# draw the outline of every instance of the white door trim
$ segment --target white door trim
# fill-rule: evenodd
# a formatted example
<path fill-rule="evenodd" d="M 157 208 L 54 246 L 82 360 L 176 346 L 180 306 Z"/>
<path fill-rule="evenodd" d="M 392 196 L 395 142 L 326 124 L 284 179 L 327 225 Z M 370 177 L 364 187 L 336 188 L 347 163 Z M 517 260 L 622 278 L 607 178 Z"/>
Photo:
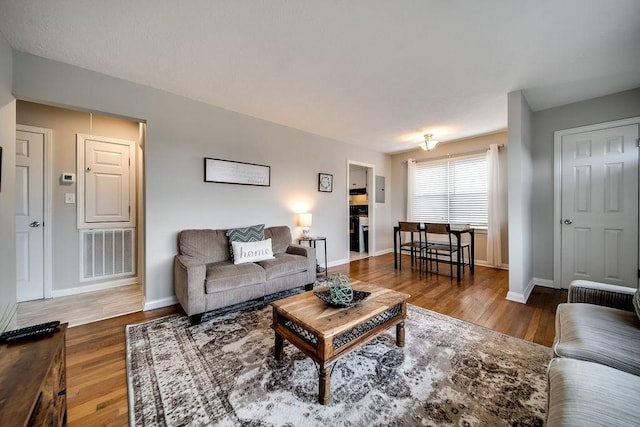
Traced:
<path fill-rule="evenodd" d="M 347 160 L 346 171 L 346 201 L 347 211 L 349 208 L 349 191 L 350 187 L 349 176 L 350 175 L 349 166 L 354 165 L 365 167 L 371 169 L 371 174 L 367 174 L 367 188 L 372 190 L 368 191 L 368 206 L 369 228 L 369 237 L 370 241 L 369 246 L 369 256 L 376 254 L 376 240 L 375 203 L 375 165 L 351 160 Z M 347 215 L 346 231 L 346 235 L 349 235 L 350 224 L 349 221 L 351 216 Z M 349 242 L 347 238 L 347 259 L 349 259 Z"/>
<path fill-rule="evenodd" d="M 628 125 L 635 124 L 640 125 L 640 117 L 631 118 L 601 123 L 557 131 L 554 132 L 554 273 L 553 288 L 561 289 L 562 275 L 562 239 L 561 232 L 562 196 L 561 192 L 562 182 L 561 178 L 562 168 L 562 138 L 567 135 L 578 133 L 587 132 Z"/>
<path fill-rule="evenodd" d="M 77 193 L 76 197 L 77 229 L 94 228 L 136 228 L 136 176 L 135 167 L 136 163 L 135 150 L 136 145 L 135 141 L 78 133 L 76 137 L 77 175 Z M 89 223 L 85 221 L 85 148 L 87 139 L 96 140 L 102 142 L 128 146 L 129 152 L 129 169 L 130 173 L 129 178 L 129 198 L 130 214 L 129 221 L 117 222 L 97 222 Z"/>
<path fill-rule="evenodd" d="M 43 135 L 44 142 L 43 195 L 43 206 L 44 210 L 43 214 L 44 264 L 43 268 L 44 290 L 44 298 L 52 298 L 52 169 L 53 135 L 53 131 L 50 129 L 18 124 L 16 124 L 16 131 L 21 131 L 35 133 Z"/>

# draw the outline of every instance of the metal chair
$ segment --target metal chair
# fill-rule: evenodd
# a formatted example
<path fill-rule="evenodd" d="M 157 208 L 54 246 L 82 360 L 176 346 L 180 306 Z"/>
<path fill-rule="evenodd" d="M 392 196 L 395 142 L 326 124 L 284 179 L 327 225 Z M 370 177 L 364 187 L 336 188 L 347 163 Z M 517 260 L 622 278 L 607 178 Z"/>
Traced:
<path fill-rule="evenodd" d="M 423 229 L 421 229 L 419 222 L 399 222 L 399 256 L 399 268 L 401 271 L 402 265 L 402 251 L 409 252 L 411 257 L 411 265 L 413 266 L 416 260 L 420 254 L 426 242 L 423 241 L 422 237 Z M 410 240 L 403 243 L 402 239 L 403 233 L 410 233 Z M 416 238 L 416 232 L 417 234 L 417 241 Z M 421 269 L 421 263 L 420 265 L 420 271 Z"/>
<path fill-rule="evenodd" d="M 425 250 L 426 252 L 425 263 L 427 259 L 431 265 L 435 260 L 436 264 L 436 271 L 439 271 L 439 262 L 447 262 L 450 266 L 450 278 L 453 279 L 454 254 L 456 254 L 458 250 L 456 241 L 454 245 L 450 231 L 449 224 L 439 223 L 426 223 L 425 227 L 427 231 L 426 235 Z M 446 235 L 447 238 L 430 241 L 428 236 L 429 234 Z M 463 261 L 463 270 L 464 268 L 464 259 Z"/>

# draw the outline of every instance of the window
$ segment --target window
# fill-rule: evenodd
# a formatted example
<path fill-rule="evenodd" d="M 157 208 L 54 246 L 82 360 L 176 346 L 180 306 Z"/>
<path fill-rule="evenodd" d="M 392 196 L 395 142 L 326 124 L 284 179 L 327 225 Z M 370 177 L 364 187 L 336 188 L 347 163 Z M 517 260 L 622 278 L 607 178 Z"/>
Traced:
<path fill-rule="evenodd" d="M 487 227 L 488 223 L 488 176 L 486 155 L 482 155 L 441 161 L 417 163 L 415 167 L 415 174 L 412 219 L 422 222 L 461 223 Z"/>

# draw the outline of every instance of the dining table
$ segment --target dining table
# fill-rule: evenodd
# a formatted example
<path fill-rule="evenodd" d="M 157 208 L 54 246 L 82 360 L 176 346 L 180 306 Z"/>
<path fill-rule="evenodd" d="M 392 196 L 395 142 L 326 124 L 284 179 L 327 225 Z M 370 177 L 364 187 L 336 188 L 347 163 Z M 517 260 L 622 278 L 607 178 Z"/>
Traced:
<path fill-rule="evenodd" d="M 457 252 L 456 263 L 457 281 L 461 282 L 461 268 L 463 267 L 462 250 L 462 236 L 467 233 L 470 237 L 470 246 L 469 265 L 471 274 L 474 274 L 474 270 L 475 264 L 474 260 L 475 244 L 475 229 L 469 225 L 463 224 L 449 224 L 449 233 L 456 237 L 457 247 Z M 398 256 L 399 252 L 398 247 L 398 240 L 400 232 L 400 227 L 396 225 L 393 227 L 394 233 L 393 241 L 394 269 L 398 269 Z M 424 225 L 420 224 L 421 231 L 424 231 Z"/>

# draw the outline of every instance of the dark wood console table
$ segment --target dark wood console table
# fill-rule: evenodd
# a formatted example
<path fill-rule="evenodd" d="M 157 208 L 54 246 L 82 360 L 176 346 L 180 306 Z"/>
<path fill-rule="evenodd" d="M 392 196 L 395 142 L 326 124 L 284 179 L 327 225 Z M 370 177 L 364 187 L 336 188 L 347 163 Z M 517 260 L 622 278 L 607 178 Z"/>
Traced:
<path fill-rule="evenodd" d="M 63 324 L 50 336 L 34 340 L 8 344 L 0 344 L 0 426 L 60 426 L 66 424 L 67 407 L 66 402 L 66 365 L 65 336 L 67 324 Z"/>

